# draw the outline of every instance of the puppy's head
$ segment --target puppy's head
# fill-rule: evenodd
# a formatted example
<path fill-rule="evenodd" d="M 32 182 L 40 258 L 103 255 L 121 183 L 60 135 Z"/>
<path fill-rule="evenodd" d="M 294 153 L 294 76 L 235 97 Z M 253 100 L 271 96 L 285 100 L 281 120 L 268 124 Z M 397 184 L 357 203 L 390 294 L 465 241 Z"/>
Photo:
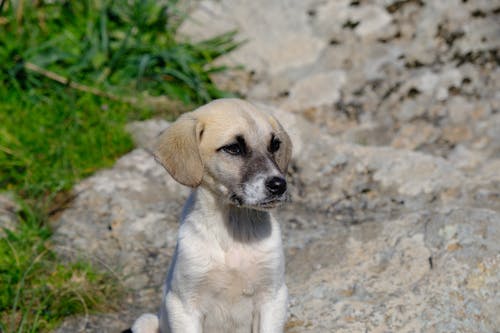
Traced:
<path fill-rule="evenodd" d="M 272 208 L 284 201 L 287 195 L 286 170 L 291 157 L 292 146 L 289 137 L 277 120 L 272 116 L 258 109 L 248 102 L 236 99 L 221 99 L 210 103 L 192 112 L 183 115 L 161 134 L 155 150 L 155 157 L 178 182 L 191 187 L 204 186 L 225 200 L 239 206 L 245 206 L 260 209 Z"/>

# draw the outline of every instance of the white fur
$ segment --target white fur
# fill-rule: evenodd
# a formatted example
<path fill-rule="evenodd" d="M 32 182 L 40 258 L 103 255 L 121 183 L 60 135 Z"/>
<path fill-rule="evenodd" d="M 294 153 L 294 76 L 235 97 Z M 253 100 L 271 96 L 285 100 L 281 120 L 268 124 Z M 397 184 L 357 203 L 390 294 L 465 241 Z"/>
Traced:
<path fill-rule="evenodd" d="M 248 182 L 243 185 L 243 192 L 246 199 L 246 203 L 251 205 L 260 202 L 264 200 L 266 196 L 265 191 L 265 187 L 266 175 L 258 175 Z"/>
<path fill-rule="evenodd" d="M 143 314 L 137 319 L 131 329 L 135 333 L 158 333 L 159 331 L 159 323 L 158 316 L 157 316 L 153 314 Z"/>

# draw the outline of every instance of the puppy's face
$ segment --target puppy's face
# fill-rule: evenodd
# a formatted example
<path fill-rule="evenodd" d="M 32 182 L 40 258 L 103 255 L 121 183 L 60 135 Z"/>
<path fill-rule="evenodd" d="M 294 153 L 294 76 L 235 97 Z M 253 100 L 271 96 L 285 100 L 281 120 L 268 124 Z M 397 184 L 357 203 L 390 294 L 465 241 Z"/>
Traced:
<path fill-rule="evenodd" d="M 259 110 L 249 103 L 234 99 L 221 99 L 213 102 L 182 116 L 161 135 L 155 154 L 157 159 L 177 181 L 190 187 L 205 186 L 225 200 L 237 205 L 261 209 L 273 208 L 287 197 L 285 174 L 291 155 L 291 143 L 289 137 L 274 117 Z"/>

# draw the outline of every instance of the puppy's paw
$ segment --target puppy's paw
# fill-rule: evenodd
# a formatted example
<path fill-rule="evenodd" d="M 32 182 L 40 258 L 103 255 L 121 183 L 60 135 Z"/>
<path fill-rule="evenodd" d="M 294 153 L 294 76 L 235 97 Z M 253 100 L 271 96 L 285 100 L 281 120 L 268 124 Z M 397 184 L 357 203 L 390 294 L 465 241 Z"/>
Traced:
<path fill-rule="evenodd" d="M 153 314 L 143 314 L 135 321 L 131 329 L 132 333 L 160 333 L 159 328 L 159 323 L 158 316 Z"/>

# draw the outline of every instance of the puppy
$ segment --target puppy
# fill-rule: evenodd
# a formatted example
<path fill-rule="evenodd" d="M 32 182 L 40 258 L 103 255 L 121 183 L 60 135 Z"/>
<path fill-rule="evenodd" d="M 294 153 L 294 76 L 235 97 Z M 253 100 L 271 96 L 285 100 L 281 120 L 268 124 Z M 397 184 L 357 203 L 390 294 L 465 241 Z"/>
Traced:
<path fill-rule="evenodd" d="M 182 116 L 161 134 L 155 152 L 155 157 L 178 183 L 194 188 L 183 209 L 177 244 L 166 281 L 164 295 L 158 316 L 150 314 L 142 315 L 132 326 L 133 333 L 189 333 L 193 332 L 216 333 L 268 333 L 283 332 L 286 315 L 288 294 L 284 276 L 284 258 L 279 225 L 268 211 L 285 201 L 287 196 L 286 170 L 291 157 L 292 146 L 288 135 L 276 119 L 247 102 L 236 99 L 222 99 L 210 103 Z"/>

